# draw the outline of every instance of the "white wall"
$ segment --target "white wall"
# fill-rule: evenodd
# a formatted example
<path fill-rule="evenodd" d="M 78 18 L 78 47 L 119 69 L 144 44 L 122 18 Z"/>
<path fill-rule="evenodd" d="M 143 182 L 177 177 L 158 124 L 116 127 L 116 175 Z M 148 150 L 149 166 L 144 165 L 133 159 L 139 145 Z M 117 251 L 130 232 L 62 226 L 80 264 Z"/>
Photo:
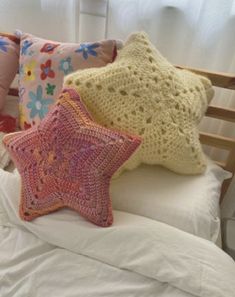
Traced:
<path fill-rule="evenodd" d="M 45 38 L 64 41 L 75 41 L 78 27 L 76 20 L 77 15 L 79 15 L 76 10 L 76 5 L 77 1 L 69 0 L 64 1 L 62 0 L 0 0 L 0 31 L 14 32 L 16 28 Z"/>
<path fill-rule="evenodd" d="M 106 28 L 107 0 L 25 0 L 0 0 L 0 31 L 14 32 L 17 29 L 37 35 L 48 39 L 71 42 L 80 41 L 93 41 L 105 38 Z"/>

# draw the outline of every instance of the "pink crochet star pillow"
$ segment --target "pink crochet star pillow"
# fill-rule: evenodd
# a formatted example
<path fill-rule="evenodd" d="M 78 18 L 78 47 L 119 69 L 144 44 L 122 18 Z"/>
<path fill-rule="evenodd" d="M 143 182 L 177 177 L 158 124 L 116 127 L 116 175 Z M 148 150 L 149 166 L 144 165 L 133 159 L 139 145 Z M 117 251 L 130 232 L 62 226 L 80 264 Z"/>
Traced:
<path fill-rule="evenodd" d="M 57 103 L 52 110 L 37 127 L 6 135 L 3 141 L 21 175 L 22 185 L 20 208 L 20 218 L 29 221 L 35 218 L 65 207 L 73 209 L 92 222 L 103 227 L 111 225 L 113 221 L 111 202 L 109 194 L 109 186 L 111 177 L 123 163 L 127 160 L 140 144 L 141 141 L 139 137 L 128 135 L 122 132 L 111 130 L 97 124 L 93 121 L 82 103 L 78 94 L 74 89 L 65 89 L 61 94 Z"/>

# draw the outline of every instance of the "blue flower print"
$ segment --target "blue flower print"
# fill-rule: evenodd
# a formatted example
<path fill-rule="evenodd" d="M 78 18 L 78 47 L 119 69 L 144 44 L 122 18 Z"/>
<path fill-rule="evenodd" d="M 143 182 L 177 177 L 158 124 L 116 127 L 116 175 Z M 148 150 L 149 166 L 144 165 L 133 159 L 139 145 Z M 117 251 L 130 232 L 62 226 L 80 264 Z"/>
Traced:
<path fill-rule="evenodd" d="M 0 50 L 4 52 L 7 52 L 7 45 L 9 45 L 9 43 L 5 40 L 2 38 L 0 38 Z"/>
<path fill-rule="evenodd" d="M 66 58 L 68 59 L 62 59 L 60 62 L 59 66 L 59 70 L 63 71 L 65 75 L 66 75 L 73 71 L 73 68 L 71 64 L 71 57 Z"/>
<path fill-rule="evenodd" d="M 80 53 L 82 53 L 84 59 L 88 59 L 89 54 L 90 55 L 95 56 L 97 56 L 97 52 L 94 49 L 98 48 L 100 45 L 99 43 L 95 43 L 93 44 L 81 44 L 79 48 L 76 50 L 75 51 L 75 52 Z"/>
<path fill-rule="evenodd" d="M 43 119 L 48 112 L 49 111 L 48 106 L 49 105 L 53 103 L 53 101 L 52 99 L 44 98 L 42 96 L 42 90 L 43 90 L 41 85 L 40 84 L 37 88 L 37 89 L 36 93 L 35 93 L 31 91 L 29 92 L 29 96 L 31 100 L 27 105 L 27 108 L 31 109 L 30 113 L 30 117 L 31 119 L 35 118 L 36 115 L 38 115 L 41 120 Z"/>
<path fill-rule="evenodd" d="M 33 43 L 27 40 L 25 40 L 22 45 L 21 52 L 22 55 L 27 55 L 27 51 L 28 49 Z"/>

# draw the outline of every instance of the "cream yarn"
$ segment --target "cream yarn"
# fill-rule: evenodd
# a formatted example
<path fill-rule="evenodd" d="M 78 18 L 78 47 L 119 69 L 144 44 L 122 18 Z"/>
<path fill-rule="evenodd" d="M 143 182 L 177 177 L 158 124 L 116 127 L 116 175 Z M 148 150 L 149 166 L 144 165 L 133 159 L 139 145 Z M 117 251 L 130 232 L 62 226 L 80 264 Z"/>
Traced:
<path fill-rule="evenodd" d="M 214 93 L 210 81 L 206 78 L 184 70 L 177 69 L 166 60 L 154 47 L 145 33 L 141 32 L 131 35 L 113 63 L 101 68 L 94 68 L 78 71 L 66 77 L 65 85 L 76 88 L 94 119 L 99 123 L 107 127 L 128 132 L 142 136 L 142 145 L 124 165 L 125 169 L 133 169 L 141 163 L 152 164 L 159 164 L 178 173 L 187 174 L 200 174 L 206 169 L 206 160 L 199 140 L 198 125 L 203 116 Z"/>

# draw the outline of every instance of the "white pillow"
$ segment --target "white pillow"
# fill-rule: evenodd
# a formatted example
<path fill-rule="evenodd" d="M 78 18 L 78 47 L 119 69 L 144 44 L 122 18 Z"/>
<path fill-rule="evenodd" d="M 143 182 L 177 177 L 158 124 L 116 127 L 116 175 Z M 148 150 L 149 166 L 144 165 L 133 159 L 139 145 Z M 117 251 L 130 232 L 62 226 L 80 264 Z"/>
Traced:
<path fill-rule="evenodd" d="M 189 176 L 179 175 L 172 172 L 159 166 L 153 166 L 143 165 L 132 171 L 126 172 L 118 178 L 112 181 L 111 186 L 111 194 L 113 209 L 140 215 L 146 217 L 166 223 L 185 231 L 212 241 L 216 242 L 220 232 L 220 213 L 219 202 L 221 185 L 224 179 L 231 177 L 231 174 L 208 160 L 208 166 L 205 174 L 194 176 Z"/>

